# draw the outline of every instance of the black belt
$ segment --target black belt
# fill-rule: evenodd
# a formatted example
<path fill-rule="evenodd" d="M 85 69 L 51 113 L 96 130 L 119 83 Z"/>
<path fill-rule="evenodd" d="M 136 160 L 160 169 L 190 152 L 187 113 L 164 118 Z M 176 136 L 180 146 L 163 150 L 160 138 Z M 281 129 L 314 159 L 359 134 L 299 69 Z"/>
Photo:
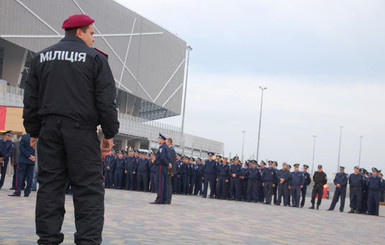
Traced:
<path fill-rule="evenodd" d="M 57 129 L 64 128 L 70 128 L 83 129 L 96 130 L 97 125 L 94 123 L 78 121 L 72 119 L 61 117 L 48 116 L 43 118 L 42 123 L 43 126 L 54 127 L 59 128 Z"/>

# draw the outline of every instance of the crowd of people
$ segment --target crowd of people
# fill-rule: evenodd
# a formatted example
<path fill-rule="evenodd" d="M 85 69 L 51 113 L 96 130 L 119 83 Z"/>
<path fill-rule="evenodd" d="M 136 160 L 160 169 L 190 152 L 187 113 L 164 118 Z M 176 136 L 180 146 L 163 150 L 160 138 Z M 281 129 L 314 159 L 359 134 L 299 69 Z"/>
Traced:
<path fill-rule="evenodd" d="M 221 199 L 280 205 L 304 208 L 308 186 L 314 181 L 312 192 L 310 209 L 319 209 L 322 199 L 324 186 L 327 182 L 327 176 L 322 169 L 322 165 L 318 165 L 318 169 L 312 177 L 308 172 L 309 166 L 305 164 L 300 172 L 300 164 L 293 164 L 294 171 L 291 171 L 292 166 L 286 163 L 282 163 L 282 168 L 278 170 L 278 163 L 274 161 L 262 161 L 258 164 L 256 160 L 249 160 L 242 164 L 238 156 L 230 159 L 209 151 L 207 160 L 176 154 L 175 163 L 169 157 L 169 161 L 172 166 L 167 173 L 170 183 L 171 194 L 190 195 Z M 104 163 L 105 188 L 158 192 L 158 183 L 159 172 L 157 171 L 156 154 L 132 149 L 119 151 L 110 152 L 105 156 Z M 345 168 L 341 167 L 340 172 L 336 174 L 333 182 L 336 188 L 331 205 L 328 210 L 333 210 L 340 200 L 340 212 L 344 210 L 347 185 L 350 185 L 350 213 L 365 213 L 378 216 L 379 202 L 384 200 L 385 184 L 381 171 L 373 167 L 371 175 L 364 169 L 356 166 L 350 176 L 345 173 Z M 162 135 L 168 147 L 172 147 L 172 139 L 166 139 Z"/>

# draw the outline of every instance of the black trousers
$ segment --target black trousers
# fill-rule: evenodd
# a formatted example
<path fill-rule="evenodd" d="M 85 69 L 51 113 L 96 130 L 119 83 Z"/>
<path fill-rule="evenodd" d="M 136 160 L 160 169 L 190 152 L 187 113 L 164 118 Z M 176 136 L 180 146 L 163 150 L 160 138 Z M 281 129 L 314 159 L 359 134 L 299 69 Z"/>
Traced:
<path fill-rule="evenodd" d="M 142 191 L 148 191 L 148 176 L 147 172 L 138 172 L 137 177 L 137 190 Z"/>
<path fill-rule="evenodd" d="M 323 193 L 323 185 L 314 185 L 312 192 L 312 197 L 311 202 L 314 207 L 315 201 L 315 199 L 318 193 L 317 207 L 318 206 L 321 204 Z"/>
<path fill-rule="evenodd" d="M 259 192 L 258 185 L 258 180 L 248 179 L 247 192 L 247 201 L 251 202 L 258 202 L 258 190 Z"/>
<path fill-rule="evenodd" d="M 227 196 L 226 181 L 226 177 L 218 177 L 218 180 L 216 184 L 216 198 L 221 199 L 225 199 Z"/>
<path fill-rule="evenodd" d="M 36 202 L 36 232 L 40 239 L 38 241 L 39 244 L 58 244 L 63 241 L 64 236 L 61 230 L 65 212 L 64 203 L 65 199 L 64 188 L 67 180 L 69 179 L 73 194 L 73 200 L 75 212 L 75 224 L 76 228 L 75 239 L 75 244 L 100 244 L 102 241 L 102 234 L 104 219 L 104 199 L 103 176 L 103 166 L 101 157 L 100 144 L 96 133 L 96 129 L 78 127 L 72 123 L 66 123 L 59 121 L 48 121 L 44 123 L 40 133 L 38 147 L 39 162 L 38 169 L 39 174 L 38 177 L 39 187 Z"/>
<path fill-rule="evenodd" d="M 34 164 L 17 163 L 17 175 L 15 183 L 16 188 L 14 193 L 17 195 L 20 195 L 24 185 L 25 181 L 26 179 L 27 181 L 27 185 L 24 189 L 24 195 L 28 197 L 31 191 L 33 177 L 34 171 Z"/>
<path fill-rule="evenodd" d="M 241 192 L 240 179 L 237 177 L 235 177 L 235 178 L 231 176 L 230 181 L 230 199 L 234 199 L 240 201 L 241 199 Z"/>
<path fill-rule="evenodd" d="M 288 187 L 288 183 L 284 183 L 286 182 L 283 183 L 278 185 L 278 198 L 276 204 L 280 205 L 283 197 L 283 202 L 284 206 L 287 206 L 289 201 L 289 197 L 290 193 Z"/>
<path fill-rule="evenodd" d="M 214 175 L 212 175 L 206 174 L 204 178 L 204 186 L 203 197 L 206 197 L 207 195 L 209 184 L 210 186 L 210 198 L 213 198 L 215 194 L 215 182 L 216 180 Z"/>
<path fill-rule="evenodd" d="M 265 203 L 271 204 L 272 200 L 273 190 L 273 182 L 264 182 L 265 199 Z"/>

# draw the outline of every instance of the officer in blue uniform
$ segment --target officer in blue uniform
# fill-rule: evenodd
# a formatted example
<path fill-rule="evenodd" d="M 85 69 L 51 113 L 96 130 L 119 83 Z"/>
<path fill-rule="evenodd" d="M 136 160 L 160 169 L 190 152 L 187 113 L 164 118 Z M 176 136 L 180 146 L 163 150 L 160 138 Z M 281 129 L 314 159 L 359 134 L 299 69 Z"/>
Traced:
<path fill-rule="evenodd" d="M 290 196 L 289 189 L 289 183 L 291 178 L 291 174 L 290 173 L 287 169 L 287 163 L 283 163 L 282 167 L 283 168 L 277 171 L 278 187 L 278 199 L 276 203 L 274 204 L 279 205 L 280 205 L 283 197 L 283 202 L 284 206 L 288 206 L 289 194 Z"/>
<path fill-rule="evenodd" d="M 244 167 L 242 167 L 240 175 L 241 196 L 241 200 L 243 201 L 247 201 L 247 193 L 248 177 L 248 169 L 251 168 L 249 161 L 247 161 L 244 163 Z"/>
<path fill-rule="evenodd" d="M 272 166 L 273 163 L 270 160 L 268 163 L 269 167 L 264 170 L 262 174 L 263 188 L 264 186 L 265 194 L 265 204 L 271 204 L 272 201 L 273 189 L 275 186 L 276 181 L 277 177 L 276 176 L 276 172 Z"/>
<path fill-rule="evenodd" d="M 301 190 L 302 195 L 301 202 L 301 208 L 303 208 L 305 204 L 305 203 L 307 188 L 310 185 L 311 181 L 311 177 L 309 173 L 307 172 L 309 168 L 309 166 L 305 164 L 303 166 L 303 173 L 305 180 L 304 186 Z"/>
<path fill-rule="evenodd" d="M 263 181 L 262 178 L 259 184 L 258 183 L 259 187 L 258 202 L 259 202 L 263 203 L 264 201 L 265 194 L 264 192 Z M 266 163 L 263 161 L 261 161 L 259 167 L 258 167 L 260 171 L 261 175 L 262 177 L 262 175 L 265 170 Z"/>
<path fill-rule="evenodd" d="M 359 166 L 355 166 L 354 169 L 354 173 L 353 173 L 349 176 L 348 180 L 350 187 L 350 205 L 351 211 L 350 209 L 349 213 L 353 213 L 358 212 L 356 213 L 361 213 L 362 207 L 362 190 L 365 183 L 363 178 L 364 178 L 362 174 L 360 174 L 360 170 Z"/>
<path fill-rule="evenodd" d="M 247 201 L 250 202 L 254 202 L 254 203 L 258 202 L 258 191 L 259 191 L 258 187 L 258 183 L 261 182 L 261 175 L 259 169 L 257 168 L 257 164 L 256 160 L 251 160 L 250 163 L 251 167 L 248 168 L 247 173 L 248 177 L 247 194 Z"/>
<path fill-rule="evenodd" d="M 208 196 L 207 195 L 209 184 L 210 186 L 210 198 L 213 198 L 215 194 L 215 183 L 217 171 L 217 163 L 214 159 L 213 161 L 213 156 L 216 155 L 212 152 L 209 152 L 208 154 L 209 158 L 210 159 L 206 160 L 203 171 L 204 171 L 204 187 L 203 196 L 201 197 L 205 198 Z"/>
<path fill-rule="evenodd" d="M 273 202 L 275 205 L 278 201 L 278 188 L 279 180 L 277 177 L 275 181 L 274 183 L 275 185 L 273 188 Z M 278 164 L 276 161 L 272 161 L 272 167 L 274 170 L 276 174 L 276 176 L 277 176 L 278 168 L 277 170 Z"/>
<path fill-rule="evenodd" d="M 297 163 L 295 164 L 294 165 L 294 171 L 290 173 L 291 177 L 290 183 L 289 184 L 289 188 L 291 192 L 292 202 L 292 207 L 299 207 L 300 198 L 301 190 L 304 186 L 304 183 L 305 181 L 303 173 L 299 171 L 299 164 Z"/>
<path fill-rule="evenodd" d="M 172 184 L 173 194 L 179 194 L 180 190 L 179 188 L 180 186 L 180 167 L 182 160 L 181 162 L 182 155 L 180 153 L 176 153 L 175 172 L 173 177 L 172 178 Z"/>
<path fill-rule="evenodd" d="M 384 202 L 385 200 L 385 182 L 383 178 L 383 173 L 382 175 L 381 170 L 378 171 L 378 176 L 381 180 L 381 185 L 382 187 L 380 197 L 380 202 Z"/>
<path fill-rule="evenodd" d="M 156 153 L 156 158 L 155 162 L 157 173 L 157 182 L 158 180 L 157 189 L 157 196 L 154 202 L 151 202 L 151 204 L 166 204 L 167 200 L 167 187 L 166 189 L 167 181 L 167 176 L 169 169 L 172 169 L 172 167 L 170 155 L 169 148 L 165 142 L 167 138 L 161 134 L 159 133 L 158 141 L 159 147 L 158 151 Z"/>
<path fill-rule="evenodd" d="M 124 151 L 120 151 L 117 153 L 117 157 L 115 160 L 114 165 L 115 163 L 114 181 L 114 189 L 123 189 L 122 180 L 124 175 L 125 167 L 125 160 L 123 157 Z"/>
<path fill-rule="evenodd" d="M 372 176 L 369 177 L 368 188 L 368 214 L 371 215 L 379 215 L 379 206 L 381 191 L 383 187 L 381 181 L 382 183 L 381 178 L 378 177 L 378 169 L 377 169 L 373 167 L 372 170 Z"/>
<path fill-rule="evenodd" d="M 239 162 L 239 157 L 237 156 L 236 155 L 233 159 L 233 163 L 230 167 L 230 200 L 236 200 L 240 201 L 241 199 L 241 191 L 240 180 L 239 178 L 241 174 L 242 167 L 240 163 Z"/>
<path fill-rule="evenodd" d="M 111 151 L 105 156 L 104 160 L 104 164 L 105 182 L 105 188 L 111 188 L 113 184 L 113 174 L 112 165 L 114 161 L 115 157 L 112 153 L 112 151 Z"/>
<path fill-rule="evenodd" d="M 30 145 L 30 134 L 25 134 L 21 136 L 19 144 L 19 154 L 17 166 L 16 188 L 14 193 L 9 196 L 20 196 L 24 179 L 26 178 L 27 184 L 24 190 L 24 197 L 28 197 L 31 191 L 33 174 L 34 173 L 35 157 L 35 151 Z"/>
<path fill-rule="evenodd" d="M 202 163 L 202 159 L 200 158 L 197 159 L 196 174 L 196 181 L 195 186 L 194 195 L 202 195 L 203 192 L 202 187 L 204 172 L 204 165 Z"/>
<path fill-rule="evenodd" d="M 126 176 L 126 184 L 125 189 L 128 190 L 134 190 L 135 186 L 135 182 L 134 173 L 136 173 L 136 169 L 138 165 L 138 162 L 139 158 L 135 156 L 136 152 L 134 150 L 130 150 L 130 154 L 125 160 L 124 165 Z"/>
<path fill-rule="evenodd" d="M 181 185 L 181 194 L 187 195 L 188 194 L 189 174 L 189 165 L 188 163 L 189 159 L 187 156 L 183 156 L 182 158 L 182 162 L 180 167 Z"/>
<path fill-rule="evenodd" d="M 216 198 L 219 199 L 226 199 L 227 197 L 227 184 L 225 184 L 229 181 L 230 173 L 229 175 L 229 170 L 230 166 L 227 163 L 227 159 L 225 158 L 224 157 L 223 161 L 219 161 L 217 166 L 217 177 L 216 182 L 217 180 L 216 187 Z"/>
<path fill-rule="evenodd" d="M 332 202 L 328 210 L 329 211 L 330 211 L 334 210 L 339 198 L 341 199 L 339 211 L 342 212 L 343 212 L 345 203 L 346 191 L 346 189 L 348 181 L 348 176 L 344 171 L 345 168 L 341 166 L 340 168 L 340 172 L 336 174 L 334 181 L 334 183 L 336 186 L 336 187 Z"/>
<path fill-rule="evenodd" d="M 151 154 L 150 158 L 151 157 L 149 165 L 150 179 L 150 191 L 154 193 L 156 192 L 156 182 L 157 184 L 156 177 L 156 172 L 155 159 L 155 155 Z"/>
<path fill-rule="evenodd" d="M 4 139 L 0 139 L 0 160 L 1 172 L 0 185 L 0 189 L 1 189 L 4 183 L 8 163 L 11 156 L 13 152 L 14 147 L 14 143 L 11 141 L 12 137 L 12 131 L 6 131 L 4 137 Z"/>
<path fill-rule="evenodd" d="M 369 175 L 368 171 L 366 169 L 362 168 L 361 170 L 360 168 L 360 172 L 363 176 L 364 184 L 363 186 L 362 202 L 361 208 L 362 207 L 361 213 L 367 213 L 368 209 L 368 191 Z"/>
<path fill-rule="evenodd" d="M 196 170 L 195 165 L 196 167 L 195 158 L 191 157 L 189 160 L 189 183 L 188 194 L 191 195 L 192 195 L 194 190 L 195 184 Z"/>
<path fill-rule="evenodd" d="M 147 187 L 148 179 L 148 160 L 146 157 L 145 153 L 142 153 L 138 161 L 137 174 L 137 190 L 140 191 L 148 191 L 148 185 Z"/>

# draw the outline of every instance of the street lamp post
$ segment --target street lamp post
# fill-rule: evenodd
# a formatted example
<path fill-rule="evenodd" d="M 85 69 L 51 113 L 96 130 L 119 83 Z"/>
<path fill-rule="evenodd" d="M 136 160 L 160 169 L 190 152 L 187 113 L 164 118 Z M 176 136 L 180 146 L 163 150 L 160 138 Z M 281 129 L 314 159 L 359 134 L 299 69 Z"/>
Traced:
<path fill-rule="evenodd" d="M 259 86 L 259 87 L 261 90 L 261 100 L 260 109 L 259 126 L 258 133 L 257 150 L 256 159 L 257 163 L 259 159 L 259 155 L 260 139 L 261 124 L 262 116 L 263 100 L 264 90 L 268 89 L 265 87 L 263 87 Z"/>
<path fill-rule="evenodd" d="M 186 74 L 184 94 L 183 110 L 182 117 L 181 133 L 180 138 L 180 145 L 182 149 L 182 153 L 183 155 L 185 150 L 184 139 L 184 128 L 185 118 L 186 100 L 187 89 L 188 75 L 189 63 L 190 51 L 192 51 L 192 47 L 191 46 L 187 46 L 186 48 L 188 53 L 187 56 Z"/>
<path fill-rule="evenodd" d="M 317 135 L 313 135 L 313 154 L 312 161 L 312 165 L 311 172 L 313 176 L 314 173 L 314 169 L 315 153 L 316 141 Z"/>
<path fill-rule="evenodd" d="M 362 148 L 362 144 L 363 136 L 360 136 L 360 143 L 359 152 L 358 167 L 360 167 L 361 161 L 361 156 Z"/>
<path fill-rule="evenodd" d="M 340 126 L 340 133 L 339 144 L 338 155 L 338 159 L 337 172 L 339 172 L 340 164 L 341 147 L 342 139 L 342 132 L 343 126 Z"/>
<path fill-rule="evenodd" d="M 242 148 L 242 162 L 244 162 L 244 149 L 245 135 L 245 131 L 242 131 L 243 135 Z"/>

